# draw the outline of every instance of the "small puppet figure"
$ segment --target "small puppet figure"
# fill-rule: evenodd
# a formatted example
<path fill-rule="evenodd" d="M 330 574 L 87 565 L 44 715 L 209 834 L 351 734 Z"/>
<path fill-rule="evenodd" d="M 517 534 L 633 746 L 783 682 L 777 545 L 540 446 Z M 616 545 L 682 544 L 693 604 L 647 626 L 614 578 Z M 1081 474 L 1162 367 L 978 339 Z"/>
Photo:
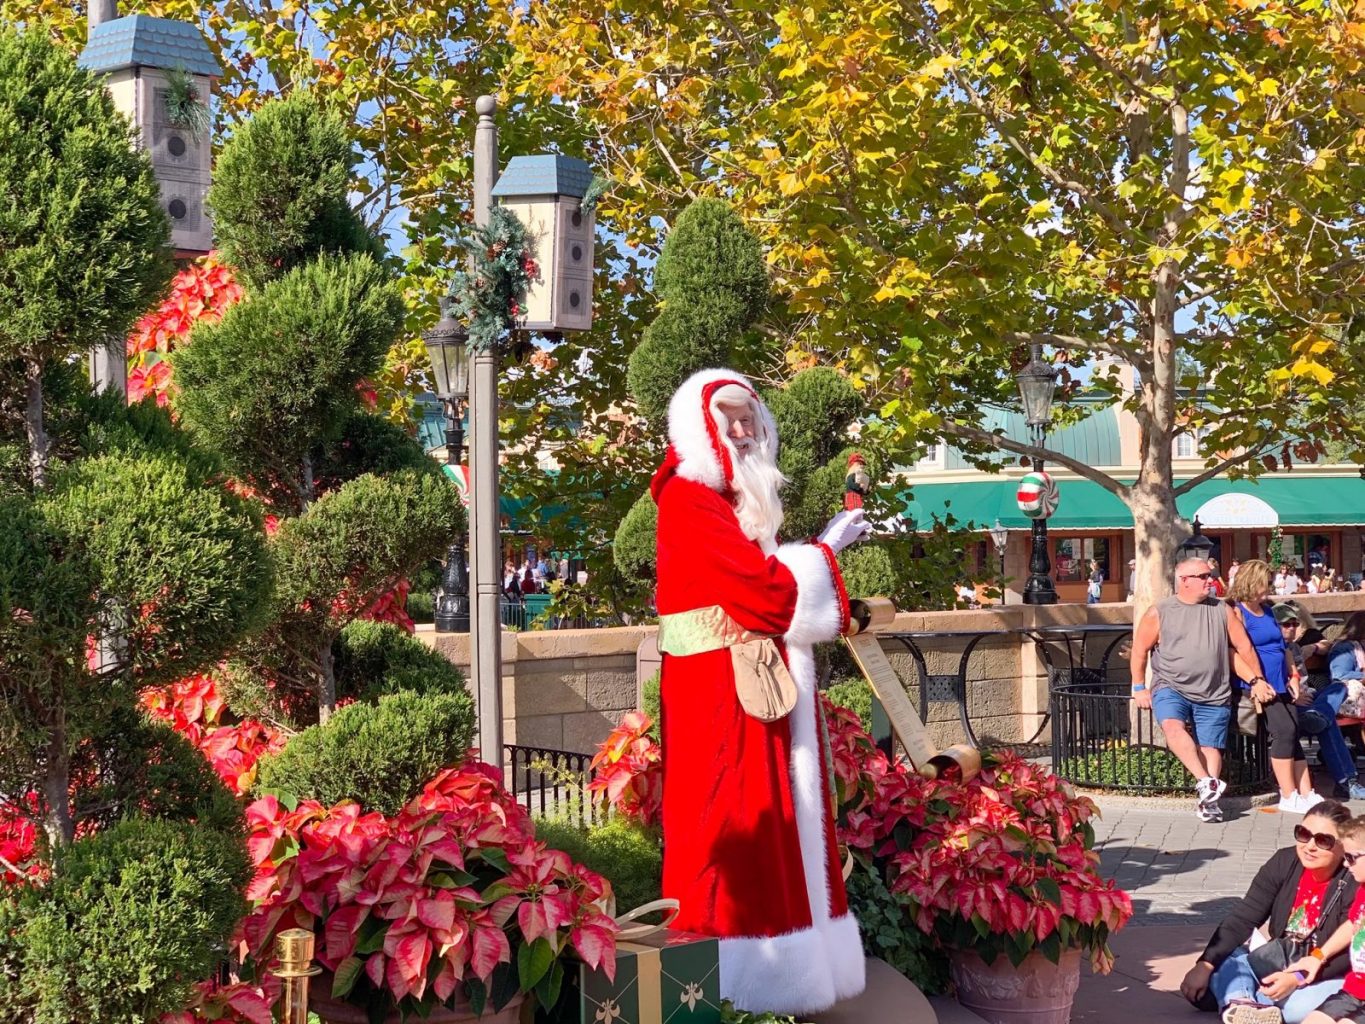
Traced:
<path fill-rule="evenodd" d="M 849 456 L 845 484 L 844 508 L 849 511 L 864 508 L 864 499 L 871 489 L 871 481 L 866 469 L 864 457 L 856 452 Z"/>

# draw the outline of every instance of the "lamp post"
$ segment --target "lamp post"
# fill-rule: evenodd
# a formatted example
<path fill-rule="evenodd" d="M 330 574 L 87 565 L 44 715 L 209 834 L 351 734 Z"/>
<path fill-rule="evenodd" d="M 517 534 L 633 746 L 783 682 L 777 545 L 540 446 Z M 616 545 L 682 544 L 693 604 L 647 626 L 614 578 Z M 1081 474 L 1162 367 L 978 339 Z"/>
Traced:
<path fill-rule="evenodd" d="M 1041 447 L 1051 420 L 1051 410 L 1056 381 L 1054 368 L 1041 360 L 1039 345 L 1033 345 L 1031 359 L 1015 376 L 1019 390 L 1027 424 L 1035 447 Z M 1023 603 L 1037 605 L 1057 603 L 1058 598 L 1050 576 L 1051 567 L 1047 547 L 1047 527 L 1045 518 L 1041 517 L 1032 520 L 1031 540 L 1030 575 L 1026 583 L 1023 595 Z M 1045 464 L 1041 457 L 1033 458 L 1033 468 L 1040 473 Z"/>
<path fill-rule="evenodd" d="M 999 557 L 999 572 L 998 577 L 1000 592 L 1000 601 L 1002 605 L 1006 603 L 1005 581 L 1005 568 L 1006 548 L 1008 540 L 1008 532 L 997 517 L 989 533 L 990 538 Z"/>
<path fill-rule="evenodd" d="M 468 333 L 449 313 L 449 297 L 440 299 L 441 319 L 433 328 L 422 334 L 432 368 L 436 394 L 442 401 L 446 416 L 445 429 L 446 464 L 457 472 L 462 460 L 464 438 L 463 408 L 468 392 Z M 458 531 L 448 548 L 445 565 L 434 601 L 434 627 L 439 633 L 468 633 L 470 626 L 470 608 L 464 531 Z"/>
<path fill-rule="evenodd" d="M 1196 515 L 1192 525 L 1192 534 L 1177 550 L 1177 561 L 1196 560 L 1208 561 L 1214 546 L 1213 542 L 1202 533 L 1202 525 Z"/>

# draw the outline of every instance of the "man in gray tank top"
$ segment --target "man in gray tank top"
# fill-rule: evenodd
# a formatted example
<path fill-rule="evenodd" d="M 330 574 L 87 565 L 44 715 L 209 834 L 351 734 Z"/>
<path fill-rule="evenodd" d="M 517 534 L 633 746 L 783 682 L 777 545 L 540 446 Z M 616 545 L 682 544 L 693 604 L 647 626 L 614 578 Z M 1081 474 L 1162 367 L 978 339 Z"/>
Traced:
<path fill-rule="evenodd" d="M 1256 664 L 1255 652 L 1240 620 L 1229 613 L 1229 607 L 1206 592 L 1211 573 L 1208 562 L 1192 559 L 1181 562 L 1176 569 L 1176 593 L 1149 608 L 1135 628 L 1131 664 L 1133 698 L 1140 708 L 1153 709 L 1170 749 L 1197 780 L 1197 816 L 1204 821 L 1222 821 L 1222 812 L 1218 802 L 1227 785 L 1221 779 L 1222 759 L 1233 711 L 1229 658 L 1229 645 L 1251 664 Z M 1151 683 L 1146 679 L 1150 655 Z"/>

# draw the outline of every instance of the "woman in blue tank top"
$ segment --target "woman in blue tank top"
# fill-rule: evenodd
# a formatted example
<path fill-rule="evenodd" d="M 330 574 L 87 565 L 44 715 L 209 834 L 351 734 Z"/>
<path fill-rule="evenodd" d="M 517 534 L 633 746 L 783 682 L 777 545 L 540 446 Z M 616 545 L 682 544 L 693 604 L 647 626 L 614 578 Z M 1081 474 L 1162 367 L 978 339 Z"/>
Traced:
<path fill-rule="evenodd" d="M 1297 703 L 1299 691 L 1297 679 L 1291 678 L 1291 662 L 1283 636 L 1268 599 L 1272 584 L 1272 576 L 1268 564 L 1261 560 L 1250 560 L 1242 564 L 1226 600 L 1244 626 L 1257 654 L 1259 665 L 1246 666 L 1234 653 L 1233 662 L 1241 687 L 1250 690 L 1263 705 L 1270 742 L 1271 767 L 1279 787 L 1281 811 L 1303 814 L 1322 799 L 1313 789 L 1303 749 L 1299 739 Z"/>

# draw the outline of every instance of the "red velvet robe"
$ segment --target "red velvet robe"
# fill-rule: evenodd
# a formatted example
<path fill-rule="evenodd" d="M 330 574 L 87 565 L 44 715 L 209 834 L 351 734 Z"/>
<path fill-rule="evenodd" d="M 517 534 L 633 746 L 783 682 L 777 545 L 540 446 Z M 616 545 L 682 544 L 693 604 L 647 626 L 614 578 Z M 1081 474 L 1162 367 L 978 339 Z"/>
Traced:
<path fill-rule="evenodd" d="M 814 643 L 834 639 L 848 624 L 847 598 L 831 551 L 820 544 L 787 544 L 770 554 L 744 534 L 726 495 L 695 479 L 698 447 L 692 446 L 692 465 L 672 452 L 653 482 L 658 511 L 658 609 L 661 616 L 719 604 L 745 630 L 777 637 L 798 690 L 798 704 L 789 716 L 767 723 L 746 715 L 738 701 L 728 648 L 680 657 L 664 653 L 662 672 L 664 895 L 681 900 L 678 928 L 721 936 L 721 993 L 742 1008 L 787 1013 L 816 1012 L 863 990 L 864 959 L 856 921 L 848 911 L 835 838 L 826 741 L 815 698 Z"/>

